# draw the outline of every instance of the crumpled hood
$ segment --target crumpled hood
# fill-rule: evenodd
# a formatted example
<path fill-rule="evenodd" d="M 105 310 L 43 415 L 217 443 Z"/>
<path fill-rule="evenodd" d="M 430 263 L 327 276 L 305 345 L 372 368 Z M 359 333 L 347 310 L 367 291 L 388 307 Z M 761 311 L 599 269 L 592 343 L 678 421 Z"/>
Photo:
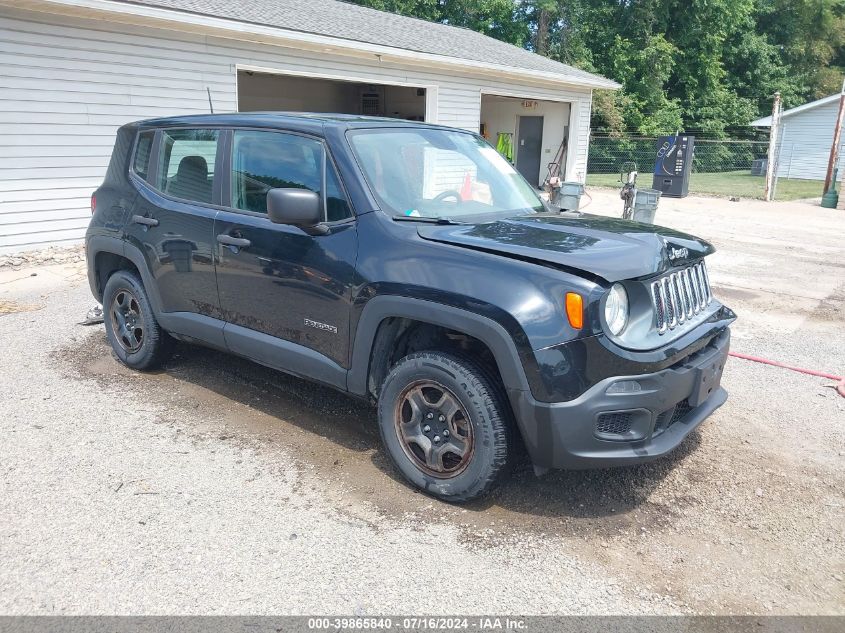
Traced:
<path fill-rule="evenodd" d="M 549 262 L 566 268 L 600 277 L 609 282 L 650 276 L 690 263 L 714 252 L 713 246 L 705 241 L 687 234 L 658 226 L 587 214 L 575 216 L 547 215 L 523 216 L 492 222 L 466 225 L 420 226 L 417 233 L 424 239 L 541 262 Z"/>

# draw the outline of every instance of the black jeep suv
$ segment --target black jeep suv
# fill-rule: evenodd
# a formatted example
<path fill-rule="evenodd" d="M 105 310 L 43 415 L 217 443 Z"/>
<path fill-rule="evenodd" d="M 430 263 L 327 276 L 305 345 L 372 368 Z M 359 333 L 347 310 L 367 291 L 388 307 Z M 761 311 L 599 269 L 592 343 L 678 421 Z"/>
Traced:
<path fill-rule="evenodd" d="M 615 219 L 552 212 L 511 165 L 478 135 L 450 128 L 392 120 L 339 115 L 256 113 L 151 119 L 120 128 L 105 181 L 92 198 L 93 215 L 86 239 L 90 289 L 104 307 L 106 334 L 119 360 L 143 371 L 165 362 L 176 340 L 209 346 L 374 401 L 385 450 L 405 478 L 426 492 L 451 501 L 466 501 L 488 491 L 513 461 L 518 433 L 537 471 L 632 464 L 663 455 L 675 447 L 727 398 L 720 385 L 734 313 L 712 297 L 704 258 L 714 250 L 707 242 L 672 230 Z"/>

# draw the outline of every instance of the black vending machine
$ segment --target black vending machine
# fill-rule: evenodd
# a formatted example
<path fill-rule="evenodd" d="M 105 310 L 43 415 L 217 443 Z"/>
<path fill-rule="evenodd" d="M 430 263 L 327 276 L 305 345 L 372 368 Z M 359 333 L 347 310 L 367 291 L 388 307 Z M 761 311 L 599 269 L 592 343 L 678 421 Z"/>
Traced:
<path fill-rule="evenodd" d="M 663 136 L 658 138 L 656 160 L 653 178 L 653 189 L 661 191 L 663 196 L 674 197 L 684 197 L 688 195 L 690 174 L 692 167 L 694 151 L 694 136 L 679 135 L 677 136 Z"/>

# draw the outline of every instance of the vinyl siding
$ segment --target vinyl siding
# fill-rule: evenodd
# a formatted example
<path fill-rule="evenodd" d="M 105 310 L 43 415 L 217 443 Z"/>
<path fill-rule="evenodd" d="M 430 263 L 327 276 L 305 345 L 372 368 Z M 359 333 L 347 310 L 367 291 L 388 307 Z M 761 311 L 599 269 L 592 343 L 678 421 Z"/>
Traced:
<path fill-rule="evenodd" d="M 843 175 L 842 180 L 840 184 L 838 189 L 839 193 L 839 202 L 837 208 L 841 210 L 845 210 L 845 175 Z M 845 145 L 843 145 L 843 149 L 845 149 Z"/>
<path fill-rule="evenodd" d="M 152 117 L 208 112 L 207 87 L 211 92 L 216 113 L 237 110 L 237 65 L 295 73 L 316 73 L 337 79 L 416 85 L 436 89 L 436 123 L 478 131 L 481 92 L 506 92 L 529 98 L 571 101 L 575 153 L 570 160 L 567 177 L 584 179 L 592 92 L 585 88 L 559 89 L 543 84 L 501 82 L 480 76 L 465 76 L 361 58 L 315 53 L 281 47 L 134 25 L 30 12 L 0 5 L 0 183 L 0 254 L 81 240 L 90 216 L 89 197 L 103 179 L 117 127 L 129 121 Z"/>
<path fill-rule="evenodd" d="M 825 180 L 833 137 L 835 122 L 839 105 L 837 101 L 797 113 L 792 116 L 783 118 L 778 167 L 778 178 L 784 178 Z"/>

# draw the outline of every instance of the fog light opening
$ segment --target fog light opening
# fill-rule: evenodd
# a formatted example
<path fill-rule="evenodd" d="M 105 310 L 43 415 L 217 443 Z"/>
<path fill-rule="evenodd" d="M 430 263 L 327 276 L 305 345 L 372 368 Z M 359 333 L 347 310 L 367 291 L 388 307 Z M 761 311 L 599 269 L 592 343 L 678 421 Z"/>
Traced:
<path fill-rule="evenodd" d="M 606 395 L 616 395 L 637 393 L 643 391 L 641 383 L 635 380 L 616 381 L 608 387 L 606 391 Z"/>

